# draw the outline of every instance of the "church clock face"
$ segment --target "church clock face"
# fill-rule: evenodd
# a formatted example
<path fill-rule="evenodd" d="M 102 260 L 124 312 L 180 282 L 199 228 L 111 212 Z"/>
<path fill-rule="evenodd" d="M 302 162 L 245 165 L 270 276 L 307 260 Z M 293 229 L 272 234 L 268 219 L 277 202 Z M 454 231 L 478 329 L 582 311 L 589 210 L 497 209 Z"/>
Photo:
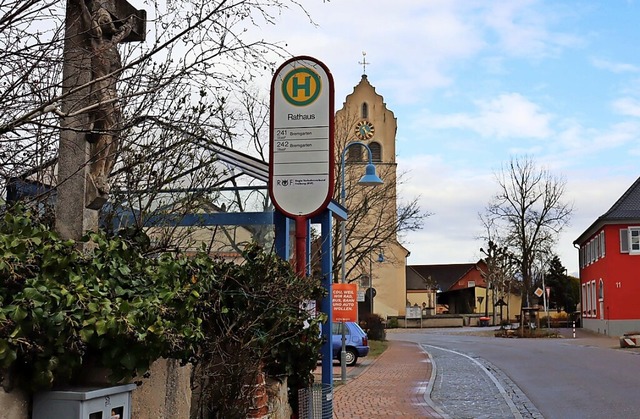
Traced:
<path fill-rule="evenodd" d="M 356 134 L 358 138 L 363 140 L 367 140 L 373 137 L 374 133 L 374 128 L 373 124 L 368 121 L 364 120 L 357 123 L 355 128 Z"/>

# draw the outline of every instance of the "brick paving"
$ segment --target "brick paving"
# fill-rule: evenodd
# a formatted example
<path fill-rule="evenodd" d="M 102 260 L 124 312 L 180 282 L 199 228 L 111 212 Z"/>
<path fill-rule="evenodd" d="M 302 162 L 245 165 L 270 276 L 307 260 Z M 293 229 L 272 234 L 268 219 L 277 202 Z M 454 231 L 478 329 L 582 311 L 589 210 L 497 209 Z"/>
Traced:
<path fill-rule="evenodd" d="M 390 341 L 388 349 L 354 378 L 348 381 L 346 385 L 335 386 L 333 403 L 334 419 L 386 418 L 443 418 L 431 404 L 428 398 L 428 391 L 431 387 L 430 382 L 432 378 L 432 366 L 429 356 L 415 343 L 399 341 Z"/>

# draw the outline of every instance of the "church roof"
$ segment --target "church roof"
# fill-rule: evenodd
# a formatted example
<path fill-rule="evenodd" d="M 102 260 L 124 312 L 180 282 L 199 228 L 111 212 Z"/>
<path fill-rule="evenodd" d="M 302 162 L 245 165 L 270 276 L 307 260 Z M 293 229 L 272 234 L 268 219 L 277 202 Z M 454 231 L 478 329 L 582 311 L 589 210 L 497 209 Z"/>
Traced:
<path fill-rule="evenodd" d="M 602 215 L 574 241 L 574 244 L 581 244 L 605 225 L 610 224 L 614 224 L 636 222 L 640 222 L 640 179 L 639 177 L 613 205 L 609 210 Z"/>

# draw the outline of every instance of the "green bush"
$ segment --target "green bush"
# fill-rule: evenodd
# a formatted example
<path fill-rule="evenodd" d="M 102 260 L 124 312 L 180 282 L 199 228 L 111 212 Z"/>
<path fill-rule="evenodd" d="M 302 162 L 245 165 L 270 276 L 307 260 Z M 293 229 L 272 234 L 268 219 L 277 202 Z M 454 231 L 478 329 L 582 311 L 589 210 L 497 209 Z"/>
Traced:
<path fill-rule="evenodd" d="M 90 233 L 83 240 L 92 241 L 95 246 L 91 252 L 81 252 L 73 241 L 64 240 L 22 208 L 7 212 L 0 223 L 0 365 L 10 376 L 21 380 L 16 384 L 33 389 L 44 388 L 73 381 L 77 374 L 82 374 L 81 366 L 96 366 L 109 368 L 113 381 L 146 373 L 151 362 L 161 357 L 172 357 L 186 362 L 192 359 L 203 336 L 197 308 L 200 304 L 200 287 L 188 281 L 189 273 L 203 261 L 162 257 L 154 259 L 145 257 L 139 243 L 126 236 L 108 238 L 100 233 Z"/>
<path fill-rule="evenodd" d="M 259 359 L 259 368 L 271 374 L 288 375 L 297 386 L 310 383 L 320 345 L 317 324 L 322 318 L 315 319 L 299 308 L 303 301 L 321 298 L 322 290 L 318 281 L 298 278 L 287 263 L 253 245 L 245 249 L 243 266 L 212 259 L 203 252 L 191 257 L 168 254 L 151 257 L 146 256 L 149 240 L 141 231 L 123 231 L 116 237 L 108 237 L 102 232 L 88 234 L 83 240 L 93 242 L 91 252 L 80 251 L 76 242 L 62 239 L 24 208 L 15 208 L 0 219 L 0 365 L 5 386 L 11 377 L 16 385 L 33 390 L 76 381 L 90 365 L 110 369 L 113 382 L 145 374 L 153 361 L 163 357 L 178 359 L 183 363 L 202 361 L 213 353 L 220 358 L 238 354 L 238 348 Z M 234 378 L 228 375 L 216 385 L 229 385 Z"/>
<path fill-rule="evenodd" d="M 224 264 L 227 270 L 220 285 L 221 295 L 212 311 L 218 314 L 206 318 L 204 325 L 205 337 L 193 383 L 198 390 L 192 406 L 192 417 L 245 417 L 253 395 L 248 389 L 253 388 L 256 373 L 264 371 L 273 376 L 287 376 L 293 400 L 297 397 L 297 389 L 311 385 L 321 343 L 319 324 L 324 317 L 310 318 L 308 313 L 300 310 L 301 301 L 322 298 L 323 292 L 319 280 L 298 277 L 293 271 L 290 264 L 274 255 L 262 252 L 255 246 L 250 246 L 244 253 L 245 265 Z"/>
<path fill-rule="evenodd" d="M 360 325 L 367 334 L 369 339 L 374 340 L 382 341 L 386 340 L 385 324 L 384 320 L 380 315 L 368 313 L 363 316 L 360 322 Z"/>
<path fill-rule="evenodd" d="M 386 327 L 390 329 L 393 328 L 398 328 L 399 326 L 398 320 L 397 317 L 392 317 L 387 320 L 387 325 Z"/>

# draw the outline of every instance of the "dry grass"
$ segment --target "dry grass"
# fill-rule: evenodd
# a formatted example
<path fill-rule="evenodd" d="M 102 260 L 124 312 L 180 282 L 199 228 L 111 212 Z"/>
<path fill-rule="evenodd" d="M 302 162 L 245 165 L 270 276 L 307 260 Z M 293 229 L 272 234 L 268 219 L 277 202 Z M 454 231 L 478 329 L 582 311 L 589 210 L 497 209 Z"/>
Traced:
<path fill-rule="evenodd" d="M 369 344 L 370 350 L 368 356 L 374 358 L 380 355 L 387 349 L 388 345 L 388 341 L 369 340 Z"/>

